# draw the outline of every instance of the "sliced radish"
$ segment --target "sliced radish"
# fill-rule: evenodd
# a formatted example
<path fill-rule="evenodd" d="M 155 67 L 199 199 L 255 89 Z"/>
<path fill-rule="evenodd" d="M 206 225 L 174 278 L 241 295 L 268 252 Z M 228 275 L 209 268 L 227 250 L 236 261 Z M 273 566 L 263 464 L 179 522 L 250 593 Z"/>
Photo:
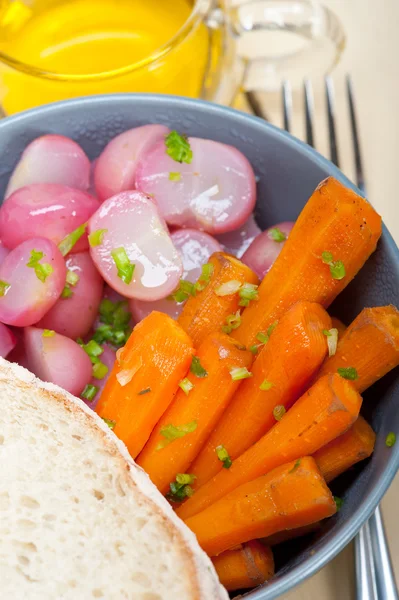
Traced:
<path fill-rule="evenodd" d="M 42 238 L 34 238 L 24 242 L 9 253 L 0 266 L 0 321 L 7 324 L 22 327 L 37 323 L 57 301 L 61 294 L 65 285 L 66 277 L 66 269 L 64 260 L 60 252 L 52 241 Z M 29 262 L 33 266 L 27 266 Z"/>
<path fill-rule="evenodd" d="M 17 338 L 9 328 L 4 325 L 5 324 L 0 323 L 0 357 L 5 358 L 13 350 L 17 343 Z"/>
<path fill-rule="evenodd" d="M 92 377 L 92 365 L 89 357 L 83 349 L 74 341 L 69 338 L 56 333 L 33 327 L 27 327 L 24 333 L 24 341 L 30 369 L 34 374 L 42 380 L 56 384 L 74 395 L 79 396 Z"/>
<path fill-rule="evenodd" d="M 12 249 L 25 240 L 40 236 L 48 238 L 57 244 L 70 233 L 89 219 L 99 206 L 98 200 L 86 193 L 67 186 L 55 184 L 33 184 L 18 190 L 7 199 L 0 209 L 0 236 L 5 246 Z M 74 253 L 88 248 L 87 236 L 85 233 L 72 249 Z"/>
<path fill-rule="evenodd" d="M 39 137 L 29 144 L 24 151 L 10 178 L 5 195 L 6 199 L 19 188 L 36 183 L 54 183 L 66 185 L 82 190 L 87 190 L 89 185 L 90 161 L 80 146 L 69 138 L 59 135 L 50 134 Z"/>
<path fill-rule="evenodd" d="M 182 271 L 182 262 L 154 202 L 143 193 L 134 191 L 120 193 L 105 201 L 89 221 L 90 238 L 96 238 L 90 249 L 91 255 L 98 269 L 107 283 L 116 291 L 126 297 L 147 300 L 157 300 L 167 296 L 177 287 Z"/>
<path fill-rule="evenodd" d="M 9 253 L 9 249 L 4 246 L 1 240 L 0 241 L 0 264 L 2 263 L 5 258 Z"/>
<path fill-rule="evenodd" d="M 246 263 L 257 275 L 261 280 L 269 270 L 281 251 L 284 244 L 294 225 L 294 222 L 284 222 L 276 225 L 259 234 L 251 244 L 242 257 L 242 262 Z"/>
<path fill-rule="evenodd" d="M 209 258 L 213 253 L 221 250 L 221 246 L 214 238 L 203 232 L 196 230 L 186 229 L 178 230 L 171 234 L 171 238 L 174 245 L 181 255 L 183 267 L 182 279 L 193 283 L 198 279 L 201 274 L 201 266 L 207 262 Z M 147 302 L 140 300 L 133 299 L 129 303 L 133 318 L 135 322 L 139 322 L 154 310 L 166 313 L 173 318 L 177 318 L 182 310 L 184 303 L 178 303 L 172 299 L 165 298 L 154 302 Z"/>
<path fill-rule="evenodd" d="M 84 336 L 88 333 L 96 318 L 103 291 L 103 280 L 96 268 L 88 252 L 71 254 L 66 260 L 67 276 L 73 282 L 68 285 L 62 296 L 56 303 L 45 315 L 38 324 L 39 327 L 50 329 L 73 339 Z"/>
<path fill-rule="evenodd" d="M 95 166 L 94 177 L 95 187 L 98 198 L 102 201 L 120 192 L 134 189 L 135 176 L 137 164 L 142 155 L 158 142 L 164 139 L 169 132 L 168 128 L 162 125 L 145 125 L 127 131 L 117 136 L 107 145 L 98 159 Z"/>
<path fill-rule="evenodd" d="M 103 348 L 103 352 L 99 358 L 101 362 L 107 366 L 108 370 L 107 374 L 101 379 L 99 379 L 92 377 L 90 384 L 94 386 L 98 389 L 93 399 L 94 400 L 84 400 L 88 406 L 94 410 L 95 409 L 101 395 L 102 390 L 105 385 L 113 367 L 116 359 L 116 350 L 104 343 L 101 347 Z"/>
<path fill-rule="evenodd" d="M 251 165 L 243 154 L 235 148 L 218 142 L 197 138 L 188 138 L 193 155 L 190 164 L 176 162 L 166 152 L 166 146 L 164 140 L 158 143 L 142 157 L 137 167 L 136 180 L 136 188 L 153 195 L 167 224 L 190 228 L 198 228 L 213 234 L 234 230 L 244 223 L 254 208 L 256 197 L 256 187 L 254 174 Z"/>
<path fill-rule="evenodd" d="M 239 258 L 241 258 L 244 253 L 253 241 L 261 232 L 261 230 L 258 226 L 253 215 L 250 215 L 247 221 L 239 228 L 233 231 L 218 235 L 216 237 L 225 252 L 229 253 Z"/>

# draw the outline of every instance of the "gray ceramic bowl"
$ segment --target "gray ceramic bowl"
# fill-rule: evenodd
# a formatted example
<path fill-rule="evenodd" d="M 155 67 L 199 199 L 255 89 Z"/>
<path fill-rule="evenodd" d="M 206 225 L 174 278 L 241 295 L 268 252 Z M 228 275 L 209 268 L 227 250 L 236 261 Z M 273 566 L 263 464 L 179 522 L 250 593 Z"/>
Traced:
<path fill-rule="evenodd" d="M 259 178 L 256 215 L 259 225 L 263 227 L 286 220 L 295 220 L 306 201 L 318 183 L 331 174 L 348 186 L 355 188 L 334 166 L 310 148 L 281 131 L 256 118 L 216 105 L 176 97 L 126 94 L 78 99 L 43 107 L 0 121 L 0 193 L 4 192 L 8 178 L 24 147 L 35 137 L 50 132 L 70 136 L 80 144 L 93 160 L 111 138 L 129 128 L 148 123 L 161 123 L 194 136 L 209 138 L 234 145 L 244 153 L 252 164 Z M 397 368 L 365 393 L 363 411 L 377 433 L 377 442 L 373 458 L 334 482 L 333 491 L 344 498 L 344 505 L 339 514 L 327 521 L 320 535 L 297 542 L 285 543 L 276 553 L 278 573 L 270 583 L 244 596 L 256 600 L 270 600 L 289 590 L 317 571 L 343 549 L 371 514 L 387 489 L 399 467 L 399 443 L 390 449 L 385 446 L 385 438 L 388 432 L 393 431 L 399 434 L 399 374 Z M 331 314 L 339 317 L 347 324 L 366 306 L 399 304 L 399 251 L 385 227 L 377 250 L 360 273 L 331 308 Z"/>

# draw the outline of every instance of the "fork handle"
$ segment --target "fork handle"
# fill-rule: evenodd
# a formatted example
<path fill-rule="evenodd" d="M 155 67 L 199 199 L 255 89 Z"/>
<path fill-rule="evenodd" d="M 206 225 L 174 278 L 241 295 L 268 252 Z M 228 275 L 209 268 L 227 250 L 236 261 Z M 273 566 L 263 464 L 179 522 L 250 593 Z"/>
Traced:
<path fill-rule="evenodd" d="M 378 600 L 377 593 L 375 575 L 375 569 L 369 524 L 367 521 L 361 529 L 355 539 L 355 552 L 356 574 L 356 600 Z"/>
<path fill-rule="evenodd" d="M 378 600 L 399 600 L 398 592 L 396 584 L 388 545 L 382 516 L 380 508 L 378 507 L 368 522 L 370 533 L 370 537 L 373 554 L 377 595 Z"/>

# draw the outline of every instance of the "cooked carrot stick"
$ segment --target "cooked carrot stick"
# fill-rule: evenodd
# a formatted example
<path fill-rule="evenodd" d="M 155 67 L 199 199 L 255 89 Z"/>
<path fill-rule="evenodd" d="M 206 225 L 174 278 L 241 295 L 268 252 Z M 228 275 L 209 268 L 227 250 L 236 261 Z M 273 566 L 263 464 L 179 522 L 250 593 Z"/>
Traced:
<path fill-rule="evenodd" d="M 271 578 L 274 574 L 274 562 L 272 550 L 256 540 L 252 540 L 243 545 L 239 548 L 233 550 L 229 550 L 212 559 L 213 564 L 223 586 L 229 591 L 252 588 L 260 585 Z"/>
<path fill-rule="evenodd" d="M 313 458 L 305 457 L 278 467 L 265 475 L 240 486 L 201 512 L 187 519 L 186 524 L 196 535 L 200 545 L 210 556 L 214 556 L 250 539 L 263 538 L 285 529 L 290 529 L 313 523 L 336 513 L 336 504 Z"/>
<path fill-rule="evenodd" d="M 138 457 L 137 462 L 144 469 L 161 492 L 165 493 L 178 473 L 185 473 L 204 443 L 241 382 L 236 376 L 247 376 L 254 356 L 231 337 L 222 333 L 215 333 L 209 335 L 200 346 L 197 353 L 200 364 L 208 374 L 204 377 L 199 377 L 190 372 L 181 384 L 186 391 L 179 389 L 175 399 L 156 426 L 143 450 Z M 191 422 L 196 422 L 196 429 L 188 435 L 179 438 L 159 450 L 159 446 L 165 439 L 161 433 L 169 424 L 180 425 Z M 241 373 L 233 369 L 244 369 Z"/>
<path fill-rule="evenodd" d="M 317 463 L 327 483 L 331 481 L 357 463 L 371 455 L 374 449 L 376 436 L 373 430 L 363 417 L 359 417 L 348 431 L 317 451 L 313 456 Z"/>
<path fill-rule="evenodd" d="M 365 308 L 349 326 L 343 336 L 338 339 L 338 345 L 335 355 L 328 358 L 323 365 L 318 376 L 320 377 L 327 373 L 335 372 L 340 368 L 354 367 L 357 373 L 357 378 L 352 382 L 359 392 L 363 391 L 399 364 L 399 311 L 392 305 L 383 307 Z"/>
<path fill-rule="evenodd" d="M 257 276 L 252 270 L 233 256 L 220 252 L 212 254 L 208 262 L 212 265 L 213 270 L 208 283 L 202 291 L 197 292 L 196 297 L 190 296 L 185 305 L 178 321 L 181 326 L 190 336 L 196 349 L 208 334 L 214 331 L 220 331 L 224 325 L 227 317 L 236 313 L 239 308 L 240 297 L 237 292 L 237 286 L 246 283 L 258 285 L 259 281 Z M 229 287 L 224 286 L 228 283 Z"/>
<path fill-rule="evenodd" d="M 331 374 L 320 379 L 307 391 L 300 398 L 279 422 L 255 444 L 234 461 L 228 470 L 224 469 L 200 488 L 177 510 L 177 514 L 184 520 L 202 511 L 241 485 L 258 477 L 287 462 L 311 454 L 349 429 L 358 416 L 362 400 L 350 382 L 336 374 Z"/>
<path fill-rule="evenodd" d="M 297 528 L 283 530 L 272 535 L 262 539 L 261 542 L 263 544 L 267 547 L 272 547 L 293 539 L 307 535 L 311 533 L 314 533 L 321 530 L 321 524 L 320 522 L 321 521 L 302 526 Z"/>
<path fill-rule="evenodd" d="M 287 311 L 270 335 L 270 339 L 260 350 L 251 369 L 253 377 L 244 381 L 236 393 L 233 400 L 219 421 L 190 469 L 190 473 L 196 474 L 195 487 L 200 487 L 220 470 L 223 466 L 217 456 L 215 449 L 221 445 L 225 447 L 231 459 L 235 459 L 262 437 L 291 406 L 304 390 L 324 360 L 327 350 L 327 342 L 323 330 L 331 329 L 331 321 L 326 311 L 320 305 L 304 301 L 296 304 Z"/>
<path fill-rule="evenodd" d="M 335 317 L 331 317 L 332 324 L 332 328 L 334 328 L 338 330 L 338 336 L 340 339 L 345 332 L 347 328 L 341 320 Z"/>
<path fill-rule="evenodd" d="M 165 314 L 154 311 L 135 327 L 127 343 L 119 353 L 113 369 L 105 386 L 96 409 L 98 414 L 109 422 L 117 436 L 124 442 L 133 458 L 139 453 L 150 436 L 152 430 L 171 402 L 177 390 L 179 381 L 183 378 L 189 368 L 194 351 L 190 338 L 174 320 Z"/>
<path fill-rule="evenodd" d="M 241 324 L 233 336 L 246 345 L 254 344 L 258 331 L 264 331 L 293 304 L 300 299 L 318 302 L 327 308 L 334 299 L 350 282 L 374 250 L 381 233 L 381 218 L 368 202 L 330 176 L 319 185 L 303 209 L 282 250 L 269 272 L 265 276 L 258 290 L 258 300 L 254 300 L 243 312 Z"/>

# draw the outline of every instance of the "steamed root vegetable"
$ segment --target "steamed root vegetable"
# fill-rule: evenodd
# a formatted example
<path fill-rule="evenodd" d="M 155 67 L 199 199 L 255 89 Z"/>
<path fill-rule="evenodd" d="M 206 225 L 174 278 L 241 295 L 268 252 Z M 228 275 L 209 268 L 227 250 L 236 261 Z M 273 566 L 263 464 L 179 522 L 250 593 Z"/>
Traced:
<path fill-rule="evenodd" d="M 349 430 L 313 454 L 315 460 L 327 483 L 328 483 L 350 468 L 355 464 L 369 457 L 373 453 L 376 436 L 373 430 L 363 417 L 359 416 L 358 418 Z"/>
<path fill-rule="evenodd" d="M 249 268 L 236 258 L 218 251 L 210 257 L 209 262 L 211 266 L 209 276 L 206 280 L 200 280 L 202 291 L 197 291 L 195 295 L 189 297 L 178 320 L 179 323 L 192 339 L 195 347 L 199 346 L 208 334 L 214 331 L 220 331 L 222 327 L 226 325 L 226 318 L 236 315 L 240 309 L 239 305 L 240 299 L 238 290 L 245 283 L 256 286 L 258 278 Z"/>
<path fill-rule="evenodd" d="M 5 195 L 5 199 L 18 189 L 31 184 L 42 183 L 49 183 L 66 185 L 84 191 L 88 189 L 89 185 L 90 161 L 80 146 L 71 139 L 60 135 L 49 134 L 37 138 L 26 147 L 10 178 Z"/>
<path fill-rule="evenodd" d="M 272 547 L 285 542 L 291 540 L 320 531 L 321 527 L 321 522 L 317 522 L 306 525 L 300 527 L 296 527 L 292 529 L 286 529 L 276 533 L 261 540 L 262 544 L 266 545 L 266 547 Z"/>
<path fill-rule="evenodd" d="M 276 225 L 259 234 L 253 241 L 242 256 L 242 261 L 246 264 L 262 279 L 272 266 L 277 257 L 280 253 L 294 225 L 294 222 L 284 222 Z"/>
<path fill-rule="evenodd" d="M 313 458 L 305 457 L 280 466 L 263 476 L 243 484 L 201 512 L 185 520 L 187 526 L 196 534 L 198 542 L 208 555 L 215 556 L 237 545 L 253 539 L 266 537 L 283 530 L 307 525 L 333 515 L 336 511 L 336 504 Z"/>
<path fill-rule="evenodd" d="M 56 384 L 78 397 L 90 380 L 92 375 L 92 365 L 90 359 L 86 353 L 75 341 L 49 330 L 32 327 L 27 327 L 24 331 L 24 343 L 30 370 L 42 380 Z"/>
<path fill-rule="evenodd" d="M 97 406 L 97 414 L 113 423 L 115 433 L 126 445 L 133 458 L 137 456 L 143 448 L 156 424 L 170 404 L 178 388 L 179 381 L 186 375 L 194 351 L 189 337 L 175 321 L 163 313 L 153 312 L 135 327 L 124 348 L 118 352 L 117 360 Z"/>
<path fill-rule="evenodd" d="M 131 190 L 135 188 L 134 184 L 137 165 L 140 158 L 154 145 L 165 138 L 170 131 L 165 125 L 146 125 L 128 130 L 112 139 L 104 149 L 98 158 L 94 170 L 94 184 L 98 198 L 103 201 L 123 191 Z"/>
<path fill-rule="evenodd" d="M 107 372 L 100 378 L 97 372 L 97 377 L 93 376 L 89 385 L 94 387 L 89 389 L 89 398 L 82 397 L 85 403 L 91 408 L 95 410 L 103 390 L 115 364 L 116 356 L 116 350 L 107 344 L 102 344 L 101 347 L 103 351 L 99 357 L 102 364 L 106 366 Z"/>
<path fill-rule="evenodd" d="M 182 264 L 180 256 L 173 243 L 155 204 L 151 198 L 140 192 L 132 191 L 121 193 L 106 200 L 89 220 L 90 246 L 91 256 L 99 271 L 107 283 L 116 291 L 126 297 L 150 301 L 158 300 L 167 296 L 178 286 L 182 271 Z"/>
<path fill-rule="evenodd" d="M 347 328 L 345 324 L 339 319 L 335 317 L 331 317 L 332 327 L 333 328 L 337 329 L 338 333 L 338 339 L 340 339 L 345 332 Z"/>
<path fill-rule="evenodd" d="M 399 312 L 393 305 L 383 307 L 365 308 L 349 326 L 342 337 L 338 339 L 336 354 L 328 358 L 322 366 L 318 378 L 327 373 L 350 369 L 353 370 L 353 384 L 358 391 L 362 392 L 395 367 L 399 365 Z"/>
<path fill-rule="evenodd" d="M 225 448 L 233 461 L 257 441 L 280 419 L 285 419 L 284 414 L 301 394 L 322 363 L 327 353 L 327 342 L 323 330 L 330 329 L 331 324 L 330 317 L 320 305 L 308 302 L 298 302 L 287 312 L 269 335 L 265 332 L 261 338 L 267 345 L 259 344 L 259 353 L 251 369 L 253 377 L 244 381 L 189 470 L 196 476 L 195 487 L 200 487 L 222 468 L 215 449 L 221 445 Z"/>
<path fill-rule="evenodd" d="M 11 251 L 0 266 L 0 322 L 21 327 L 27 326 L 37 323 L 52 307 L 57 301 L 61 294 L 65 284 L 66 276 L 66 269 L 63 257 L 53 242 L 43 238 L 35 238 L 26 241 Z"/>
<path fill-rule="evenodd" d="M 231 254 L 240 259 L 253 241 L 261 232 L 261 230 L 258 226 L 252 213 L 245 223 L 231 232 L 217 235 L 216 238 L 221 245 L 224 252 Z"/>
<path fill-rule="evenodd" d="M 58 184 L 33 184 L 18 190 L 7 199 L 0 209 L 0 236 L 5 246 L 12 249 L 24 241 L 34 237 L 46 237 L 58 245 L 65 237 L 87 221 L 99 206 L 99 202 L 92 196 L 85 192 L 66 186 Z M 82 251 L 88 248 L 87 234 L 83 234 L 71 250 L 75 252 Z"/>
<path fill-rule="evenodd" d="M 260 285 L 258 300 L 251 303 L 243 314 L 241 324 L 234 336 L 246 346 L 255 343 L 258 331 L 264 331 L 293 304 L 300 299 L 316 302 L 328 307 L 335 298 L 350 282 L 374 250 L 381 233 L 381 218 L 367 201 L 330 176 L 318 186 L 299 216 L 280 254 Z"/>
<path fill-rule="evenodd" d="M 181 256 L 183 267 L 182 279 L 184 282 L 195 283 L 201 274 L 201 269 L 202 265 L 206 264 L 209 258 L 213 253 L 221 250 L 219 243 L 212 237 L 205 233 L 197 230 L 184 229 L 173 232 L 171 235 L 171 240 Z M 151 311 L 156 310 L 167 314 L 176 319 L 180 314 L 184 305 L 184 300 L 178 302 L 171 296 L 167 298 L 153 302 L 147 302 L 140 300 L 132 299 L 129 303 L 133 318 L 137 322 L 146 317 Z"/>
<path fill-rule="evenodd" d="M 1 240 L 0 241 L 0 264 L 2 263 L 5 258 L 9 253 L 9 249 L 4 246 Z"/>
<path fill-rule="evenodd" d="M 235 148 L 218 142 L 197 138 L 184 139 L 174 131 L 163 140 L 159 142 L 142 157 L 137 167 L 136 178 L 136 188 L 154 196 L 162 214 L 168 224 L 188 228 L 197 228 L 213 234 L 234 230 L 247 220 L 254 208 L 256 197 L 256 184 L 252 167 L 244 155 Z M 185 144 L 190 144 L 183 162 L 179 162 L 179 155 L 173 152 L 178 150 Z"/>
<path fill-rule="evenodd" d="M 9 353 L 13 350 L 17 343 L 17 339 L 11 330 L 7 327 L 4 324 L 0 323 L 0 357 L 6 358 Z"/>
<path fill-rule="evenodd" d="M 70 254 L 66 259 L 67 277 L 66 283 L 61 297 L 57 302 L 45 315 L 38 324 L 39 327 L 50 329 L 73 339 L 84 336 L 88 333 L 96 318 L 103 291 L 103 281 L 94 264 L 88 252 Z"/>
<path fill-rule="evenodd" d="M 214 333 L 207 337 L 198 349 L 197 358 L 202 369 L 199 373 L 195 373 L 195 365 L 183 380 L 172 404 L 157 424 L 143 450 L 138 457 L 137 462 L 148 474 L 153 482 L 162 493 L 166 493 L 178 473 L 184 473 L 198 453 L 241 382 L 234 374 L 241 372 L 246 375 L 253 359 L 252 354 L 230 337 L 221 333 Z M 197 424 L 195 431 L 174 441 L 160 450 L 159 447 L 164 439 L 163 434 L 170 424 L 178 426 L 193 422 Z M 174 498 L 177 502 L 180 498 Z"/>
<path fill-rule="evenodd" d="M 272 550 L 256 540 L 252 540 L 235 549 L 226 551 L 212 559 L 213 564 L 215 568 L 221 583 L 228 591 L 232 591 L 252 588 L 262 584 L 270 579 L 274 574 L 274 562 Z"/>
<path fill-rule="evenodd" d="M 234 461 L 229 470 L 224 469 L 195 492 L 193 496 L 176 511 L 185 520 L 203 510 L 241 485 L 256 478 L 289 461 L 299 459 L 303 456 L 312 454 L 320 448 L 349 429 L 359 415 L 362 399 L 351 383 L 336 374 L 324 376 L 308 390 L 301 397 L 276 425 L 255 444 Z"/>

